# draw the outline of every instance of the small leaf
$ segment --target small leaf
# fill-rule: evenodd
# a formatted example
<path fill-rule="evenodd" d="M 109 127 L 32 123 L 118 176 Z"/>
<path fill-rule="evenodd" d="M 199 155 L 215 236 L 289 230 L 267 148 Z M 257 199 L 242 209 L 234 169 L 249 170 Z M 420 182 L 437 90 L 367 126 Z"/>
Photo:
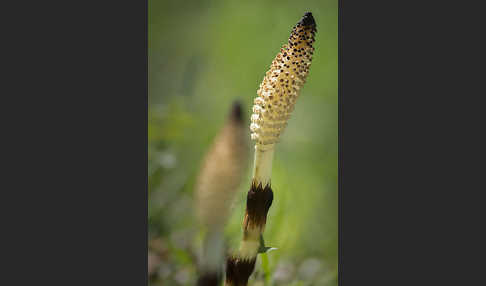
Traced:
<path fill-rule="evenodd" d="M 274 250 L 277 250 L 279 248 L 270 247 L 266 247 L 266 252 L 270 252 Z"/>
<path fill-rule="evenodd" d="M 274 250 L 278 250 L 276 249 L 278 248 L 270 247 L 265 246 L 264 239 L 263 240 L 263 235 L 260 235 L 260 245 L 258 251 L 258 253 L 266 253 Z"/>

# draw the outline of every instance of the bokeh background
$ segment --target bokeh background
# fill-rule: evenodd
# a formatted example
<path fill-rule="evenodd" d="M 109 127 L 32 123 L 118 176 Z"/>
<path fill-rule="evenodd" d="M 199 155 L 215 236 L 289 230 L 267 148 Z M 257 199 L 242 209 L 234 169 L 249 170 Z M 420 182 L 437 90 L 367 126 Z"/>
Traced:
<path fill-rule="evenodd" d="M 196 226 L 193 210 L 193 191 L 196 177 L 206 151 L 225 121 L 232 102 L 237 99 L 243 104 L 248 125 L 252 103 L 263 77 L 281 46 L 285 44 L 292 28 L 307 10 L 312 12 L 317 24 L 315 51 L 311 69 L 287 128 L 276 148 L 272 178 L 274 200 L 269 212 L 265 236 L 266 244 L 279 249 L 268 253 L 269 279 L 263 279 L 259 258 L 251 284 L 282 285 L 337 285 L 338 224 L 337 215 L 338 100 L 337 83 L 338 55 L 337 30 L 338 4 L 336 0 L 308 1 L 236 1 L 232 0 L 206 1 L 168 1 L 148 0 L 149 109 L 149 147 L 149 211 L 148 216 L 150 285 L 194 285 L 197 277 L 196 258 L 201 234 Z M 249 167 L 240 188 L 226 232 L 230 246 L 236 248 L 242 234 L 241 227 L 247 192 L 249 188 L 254 146 L 249 142 Z"/>

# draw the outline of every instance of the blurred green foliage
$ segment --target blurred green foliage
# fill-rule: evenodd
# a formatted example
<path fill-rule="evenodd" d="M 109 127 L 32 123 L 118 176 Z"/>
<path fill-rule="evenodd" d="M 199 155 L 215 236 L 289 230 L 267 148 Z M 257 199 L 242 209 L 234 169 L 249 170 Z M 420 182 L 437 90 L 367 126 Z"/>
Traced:
<path fill-rule="evenodd" d="M 244 105 L 248 122 L 253 101 L 260 83 L 271 62 L 290 34 L 292 28 L 306 11 L 312 12 L 317 24 L 317 29 L 314 58 L 309 75 L 288 125 L 276 149 L 272 179 L 274 202 L 270 209 L 265 235 L 267 245 L 278 249 L 267 254 L 272 284 L 278 285 L 337 285 L 337 174 L 338 137 L 337 56 L 337 0 L 311 1 L 163 1 L 150 0 L 148 8 L 149 74 L 149 239 L 158 242 L 148 246 L 157 250 L 160 256 L 157 277 L 151 284 L 176 285 L 193 285 L 196 278 L 196 258 L 199 235 L 192 212 L 192 196 L 195 179 L 203 157 L 214 137 L 223 124 L 232 102 L 238 98 Z M 250 182 L 251 155 L 247 178 L 242 184 L 227 231 L 231 247 L 236 247 L 241 237 L 241 225 L 244 212 L 245 198 Z M 252 281 L 258 281 L 262 269 L 258 264 Z M 313 267 L 318 270 L 309 274 Z"/>

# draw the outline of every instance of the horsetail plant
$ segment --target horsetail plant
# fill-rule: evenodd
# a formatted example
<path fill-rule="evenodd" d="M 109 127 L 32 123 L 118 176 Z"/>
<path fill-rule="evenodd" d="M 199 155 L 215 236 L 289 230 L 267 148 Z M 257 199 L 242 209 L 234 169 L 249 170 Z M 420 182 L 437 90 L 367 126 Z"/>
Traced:
<path fill-rule="evenodd" d="M 226 277 L 225 282 L 227 286 L 238 286 L 247 285 L 249 277 L 254 269 L 257 255 L 262 246 L 263 239 L 262 235 L 266 224 L 267 214 L 273 200 L 273 192 L 271 186 L 271 174 L 275 145 L 285 128 L 296 101 L 299 96 L 299 92 L 306 80 L 314 51 L 313 45 L 316 31 L 316 23 L 311 13 L 307 12 L 294 27 L 289 38 L 288 43 L 283 46 L 272 63 L 270 69 L 266 74 L 257 92 L 258 97 L 254 99 L 253 113 L 251 117 L 251 138 L 256 141 L 252 183 L 247 196 L 246 209 L 243 224 L 243 238 L 237 253 L 228 257 L 226 263 Z"/>
<path fill-rule="evenodd" d="M 224 261 L 224 227 L 230 212 L 230 207 L 242 178 L 242 174 L 246 170 L 248 153 L 246 133 L 240 102 L 234 102 L 230 114 L 206 155 L 196 183 L 195 193 L 196 197 L 195 203 L 196 215 L 205 230 L 202 253 L 200 259 L 198 285 L 203 286 L 219 285 L 221 280 Z"/>

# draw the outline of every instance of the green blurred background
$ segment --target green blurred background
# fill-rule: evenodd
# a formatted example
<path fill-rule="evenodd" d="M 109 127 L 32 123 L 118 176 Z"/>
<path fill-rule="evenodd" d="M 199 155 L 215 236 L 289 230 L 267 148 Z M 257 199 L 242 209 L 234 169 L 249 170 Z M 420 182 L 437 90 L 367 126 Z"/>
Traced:
<path fill-rule="evenodd" d="M 269 212 L 265 236 L 266 244 L 279 249 L 268 253 L 270 279 L 266 283 L 272 285 L 337 285 L 337 174 L 338 138 L 337 55 L 337 1 L 162 1 L 148 0 L 149 108 L 149 175 L 149 263 L 152 268 L 151 285 L 194 285 L 196 278 L 196 258 L 200 234 L 195 225 L 192 211 L 194 182 L 206 151 L 225 120 L 232 102 L 238 98 L 243 104 L 248 125 L 253 100 L 260 83 L 281 46 L 286 43 L 292 28 L 307 10 L 312 12 L 317 24 L 314 58 L 307 81 L 302 90 L 287 128 L 276 148 L 272 178 L 274 200 Z M 227 234 L 231 247 L 236 247 L 242 235 L 241 229 L 246 193 L 249 189 L 253 154 L 253 144 L 248 144 L 251 151 L 248 171 L 239 191 L 232 217 L 227 227 Z M 259 258 L 251 283 L 256 284 L 263 283 L 261 262 Z"/>

